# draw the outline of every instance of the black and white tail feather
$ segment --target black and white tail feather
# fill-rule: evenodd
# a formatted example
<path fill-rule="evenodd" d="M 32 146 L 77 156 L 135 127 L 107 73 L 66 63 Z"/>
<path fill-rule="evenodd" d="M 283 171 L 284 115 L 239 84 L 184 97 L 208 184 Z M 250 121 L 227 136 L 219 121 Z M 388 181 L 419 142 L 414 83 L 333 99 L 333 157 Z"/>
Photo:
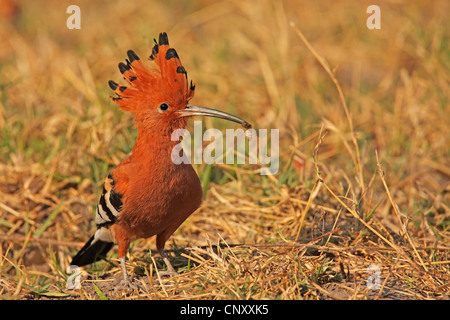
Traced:
<path fill-rule="evenodd" d="M 99 200 L 96 211 L 95 221 L 97 225 L 97 230 L 78 253 L 72 259 L 71 265 L 76 266 L 83 266 L 97 261 L 103 258 L 114 245 L 114 237 L 112 228 L 110 228 L 117 220 L 123 206 L 122 199 L 122 195 L 114 190 L 114 181 L 111 175 L 109 175 L 105 180 L 102 193 Z"/>

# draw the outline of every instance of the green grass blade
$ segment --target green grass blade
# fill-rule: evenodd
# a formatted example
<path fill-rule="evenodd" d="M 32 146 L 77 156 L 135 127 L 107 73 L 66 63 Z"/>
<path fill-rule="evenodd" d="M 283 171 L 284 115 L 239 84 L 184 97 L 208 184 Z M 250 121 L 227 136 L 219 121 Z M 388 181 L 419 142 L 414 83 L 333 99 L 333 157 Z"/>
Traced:
<path fill-rule="evenodd" d="M 106 296 L 103 293 L 98 287 L 95 283 L 94 285 L 93 283 L 94 289 L 102 301 L 103 300 L 108 300 Z"/>

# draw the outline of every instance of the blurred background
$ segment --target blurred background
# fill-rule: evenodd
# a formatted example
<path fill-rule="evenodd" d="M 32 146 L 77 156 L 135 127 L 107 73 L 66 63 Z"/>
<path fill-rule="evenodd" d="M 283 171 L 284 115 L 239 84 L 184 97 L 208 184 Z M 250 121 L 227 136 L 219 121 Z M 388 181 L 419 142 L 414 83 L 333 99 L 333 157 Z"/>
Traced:
<path fill-rule="evenodd" d="M 173 245 L 202 245 L 207 238 L 214 242 L 222 238 L 231 243 L 268 243 L 289 240 L 310 241 L 317 233 L 317 215 L 326 211 L 331 214 L 331 227 L 341 221 L 352 228 L 360 226 L 350 213 L 336 215 L 342 208 L 337 198 L 343 199 L 364 220 L 376 219 L 382 235 L 398 234 L 404 239 L 397 244 L 429 246 L 449 244 L 450 145 L 449 140 L 450 2 L 446 1 L 293 1 L 202 1 L 38 1 L 2 0 L 0 15 L 0 204 L 1 277 L 11 279 L 0 285 L 4 296 L 36 291 L 25 287 L 58 282 L 71 257 L 95 229 L 93 214 L 104 176 L 130 152 L 137 133 L 131 115 L 122 112 L 109 99 L 112 93 L 107 84 L 109 79 L 124 83 L 116 64 L 125 59 L 127 50 L 132 49 L 145 61 L 159 33 L 165 31 L 197 89 L 192 104 L 216 108 L 236 115 L 252 123 L 255 128 L 280 129 L 280 171 L 276 176 L 261 177 L 257 166 L 195 166 L 205 190 L 205 203 L 173 236 Z M 342 89 L 346 106 L 342 104 L 334 82 L 300 38 L 296 27 L 326 61 Z M 378 4 L 381 10 L 381 30 L 369 30 L 366 25 L 369 15 L 366 11 L 371 4 Z M 70 15 L 66 10 L 73 3 L 81 9 L 81 29 L 67 29 L 66 22 Z M 318 171 L 336 196 L 316 187 Z M 378 153 L 392 202 L 377 170 L 376 149 Z M 224 129 L 230 124 L 208 118 L 205 125 Z M 409 224 L 413 242 L 406 242 L 401 223 Z M 138 242 L 135 247 L 155 248 L 151 239 Z M 393 210 L 393 202 L 400 209 L 401 217 Z M 424 260 L 432 254 L 428 251 L 423 251 Z M 448 262 L 447 255 L 435 259 Z M 352 241 L 360 236 L 346 234 Z"/>

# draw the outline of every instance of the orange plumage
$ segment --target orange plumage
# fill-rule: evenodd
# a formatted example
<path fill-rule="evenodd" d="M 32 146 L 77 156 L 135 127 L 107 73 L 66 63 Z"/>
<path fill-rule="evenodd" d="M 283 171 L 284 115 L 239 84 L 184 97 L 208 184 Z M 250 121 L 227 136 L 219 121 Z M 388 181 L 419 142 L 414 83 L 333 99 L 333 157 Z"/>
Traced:
<path fill-rule="evenodd" d="M 248 123 L 229 114 L 212 109 L 193 106 L 188 103 L 194 94 L 195 86 L 188 83 L 187 74 L 175 50 L 169 47 L 167 33 L 161 33 L 152 50 L 150 67 L 146 66 L 132 50 L 128 51 L 127 64 L 119 63 L 119 69 L 129 84 L 123 87 L 111 80 L 109 84 L 118 96 L 111 98 L 120 108 L 133 114 L 138 128 L 138 135 L 131 154 L 116 167 L 105 180 L 103 191 L 98 204 L 96 215 L 97 231 L 73 259 L 72 265 L 82 266 L 96 261 L 107 253 L 116 242 L 119 247 L 118 253 L 126 282 L 125 257 L 131 241 L 156 235 L 156 245 L 170 271 L 175 272 L 164 252 L 165 243 L 182 222 L 200 206 L 202 199 L 202 190 L 199 179 L 190 164 L 174 164 L 171 157 L 172 150 L 178 142 L 170 140 L 172 132 L 179 128 L 185 128 L 187 117 L 198 115 L 217 117 L 240 123 L 246 128 L 251 127 Z"/>

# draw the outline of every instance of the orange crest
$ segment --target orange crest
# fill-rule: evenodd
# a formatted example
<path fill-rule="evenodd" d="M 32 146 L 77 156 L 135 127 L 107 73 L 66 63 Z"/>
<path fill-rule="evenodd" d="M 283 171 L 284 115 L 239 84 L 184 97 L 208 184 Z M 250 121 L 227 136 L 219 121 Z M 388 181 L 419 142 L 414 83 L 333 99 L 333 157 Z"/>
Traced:
<path fill-rule="evenodd" d="M 125 63 L 119 63 L 119 69 L 130 86 L 121 86 L 110 79 L 109 85 L 115 92 L 118 96 L 110 98 L 122 109 L 133 113 L 137 122 L 167 110 L 169 108 L 176 110 L 185 108 L 188 102 L 194 95 L 195 86 L 191 83 L 189 86 L 186 71 L 182 65 L 177 53 L 175 49 L 169 47 L 167 34 L 164 32 L 159 34 L 159 41 L 155 43 L 149 58 L 152 61 L 150 67 L 146 66 L 139 58 L 134 51 L 130 50 L 127 52 L 128 58 Z"/>

